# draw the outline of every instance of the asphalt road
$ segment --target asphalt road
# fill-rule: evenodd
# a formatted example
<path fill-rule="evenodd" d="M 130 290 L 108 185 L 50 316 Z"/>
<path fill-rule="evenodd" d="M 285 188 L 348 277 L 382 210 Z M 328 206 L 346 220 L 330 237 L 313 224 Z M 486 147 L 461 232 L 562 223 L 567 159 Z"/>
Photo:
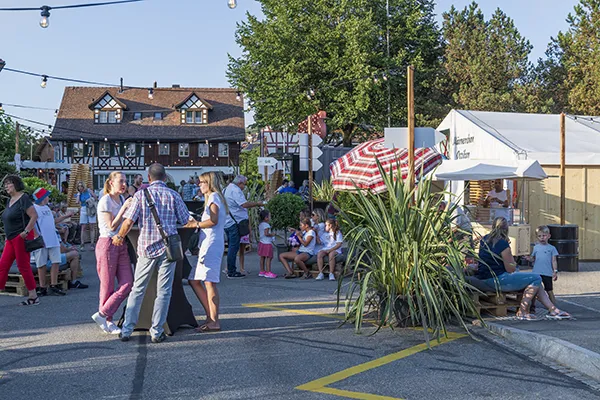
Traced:
<path fill-rule="evenodd" d="M 355 334 L 352 326 L 340 326 L 340 316 L 332 309 L 336 284 L 332 282 L 257 278 L 256 253 L 249 254 L 246 263 L 253 274 L 242 280 L 223 280 L 221 287 L 223 332 L 199 334 L 190 329 L 182 329 L 162 344 L 152 344 L 145 332 L 136 333 L 132 341 L 124 344 L 114 337 L 102 333 L 90 318 L 97 308 L 98 285 L 92 253 L 84 253 L 85 282 L 91 284 L 88 290 L 71 290 L 65 298 L 45 297 L 39 307 L 17 307 L 20 297 L 0 295 L 0 399 L 209 399 L 331 399 L 352 398 L 375 399 L 598 399 L 600 394 L 571 378 L 488 341 L 453 335 L 451 340 L 426 350 L 422 331 L 412 329 L 391 331 L 386 329 L 371 337 L 372 327 L 366 326 L 362 334 Z M 202 308 L 187 285 L 186 292 L 199 320 L 203 318 Z"/>

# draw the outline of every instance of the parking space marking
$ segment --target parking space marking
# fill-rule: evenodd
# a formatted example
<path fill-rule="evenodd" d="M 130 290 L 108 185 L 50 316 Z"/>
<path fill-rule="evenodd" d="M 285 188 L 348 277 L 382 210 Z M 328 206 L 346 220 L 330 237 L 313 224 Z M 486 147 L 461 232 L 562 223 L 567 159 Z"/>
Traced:
<path fill-rule="evenodd" d="M 295 389 L 355 399 L 368 400 L 403 400 L 398 398 L 368 393 L 351 391 L 327 387 L 330 385 L 339 382 L 348 378 L 410 356 L 420 352 L 467 336 L 466 334 L 447 332 L 447 336 L 438 340 L 431 340 L 428 347 L 426 343 L 423 343 L 380 358 L 357 365 L 327 376 L 312 381 L 296 387 Z M 338 304 L 334 301 L 316 301 L 314 302 L 267 303 L 262 303 L 242 304 L 244 307 L 268 309 L 304 315 L 320 316 L 325 318 L 344 319 L 342 315 L 320 313 L 311 311 L 283 308 L 286 306 L 309 305 L 323 305 Z"/>

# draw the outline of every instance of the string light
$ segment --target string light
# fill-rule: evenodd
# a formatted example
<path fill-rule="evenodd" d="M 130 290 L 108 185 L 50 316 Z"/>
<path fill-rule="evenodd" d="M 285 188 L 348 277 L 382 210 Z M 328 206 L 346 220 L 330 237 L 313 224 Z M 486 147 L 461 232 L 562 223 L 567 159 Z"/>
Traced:
<path fill-rule="evenodd" d="M 2 103 L 0 103 L 0 112 L 3 108 L 2 107 Z"/>
<path fill-rule="evenodd" d="M 228 7 L 231 9 L 235 9 L 237 5 L 237 0 L 228 0 Z"/>
<path fill-rule="evenodd" d="M 104 140 L 106 142 L 109 140 L 105 137 Z"/>
<path fill-rule="evenodd" d="M 241 100 L 241 94 L 238 90 L 238 92 L 236 92 L 236 100 L 239 101 Z"/>
<path fill-rule="evenodd" d="M 56 109 L 54 113 L 54 114 L 55 119 L 58 115 L 58 109 Z"/>
<path fill-rule="evenodd" d="M 41 9 L 42 10 L 41 13 L 42 18 L 39 24 L 42 28 L 46 28 L 49 26 L 49 22 L 50 12 L 49 13 L 50 7 L 46 6 L 42 6 Z"/>
<path fill-rule="evenodd" d="M 151 89 L 148 89 L 148 97 L 150 100 L 154 99 L 154 92 L 153 88 L 149 88 Z"/>
<path fill-rule="evenodd" d="M 42 81 L 40 85 L 42 88 L 46 88 L 47 84 L 47 80 L 48 80 L 46 75 L 42 75 Z"/>

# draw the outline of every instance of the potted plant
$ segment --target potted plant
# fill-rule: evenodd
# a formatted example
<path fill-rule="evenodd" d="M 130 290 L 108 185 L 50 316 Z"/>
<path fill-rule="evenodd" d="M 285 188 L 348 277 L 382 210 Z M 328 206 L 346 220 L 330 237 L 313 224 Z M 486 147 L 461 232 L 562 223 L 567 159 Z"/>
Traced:
<path fill-rule="evenodd" d="M 275 244 L 278 254 L 287 250 L 287 228 L 297 228 L 299 224 L 299 213 L 307 207 L 302 198 L 296 195 L 287 193 L 277 195 L 267 203 L 266 208 L 271 212 L 271 224 L 273 231 L 278 231 L 278 239 Z"/>
<path fill-rule="evenodd" d="M 313 181 L 313 208 L 321 208 L 324 210 L 326 210 L 333 199 L 334 191 L 333 187 L 330 180 L 326 180 L 328 181 L 323 181 L 320 185 Z"/>
<path fill-rule="evenodd" d="M 387 188 L 387 193 L 376 195 L 368 191 L 358 190 L 344 195 L 344 202 L 351 206 L 341 207 L 339 218 L 345 228 L 344 236 L 349 246 L 349 253 L 354 255 L 347 260 L 347 268 L 352 271 L 350 283 L 339 281 L 338 305 L 345 291 L 345 322 L 354 322 L 356 331 L 360 331 L 365 315 L 375 310 L 378 329 L 385 325 L 398 326 L 423 326 L 427 342 L 430 334 L 439 339 L 446 334 L 446 327 L 451 318 L 457 320 L 464 329 L 469 330 L 462 318 L 467 315 L 479 315 L 470 294 L 473 287 L 466 282 L 463 271 L 465 254 L 475 256 L 474 252 L 466 243 L 453 240 L 453 205 L 445 211 L 440 211 L 439 205 L 441 198 L 431 191 L 431 179 L 422 179 L 417 189 L 412 189 L 391 172 L 387 174 L 379 167 Z"/>

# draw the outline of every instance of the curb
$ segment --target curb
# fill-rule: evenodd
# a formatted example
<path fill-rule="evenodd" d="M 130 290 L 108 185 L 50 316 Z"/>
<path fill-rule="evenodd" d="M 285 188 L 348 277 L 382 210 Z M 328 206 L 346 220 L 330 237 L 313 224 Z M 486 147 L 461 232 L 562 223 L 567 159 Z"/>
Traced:
<path fill-rule="evenodd" d="M 540 356 L 544 357 L 600 382 L 600 354 L 591 351 L 561 339 L 556 338 L 541 334 L 488 322 L 486 325 L 488 330 L 493 333 L 500 336 L 509 341 L 525 348 Z"/>

